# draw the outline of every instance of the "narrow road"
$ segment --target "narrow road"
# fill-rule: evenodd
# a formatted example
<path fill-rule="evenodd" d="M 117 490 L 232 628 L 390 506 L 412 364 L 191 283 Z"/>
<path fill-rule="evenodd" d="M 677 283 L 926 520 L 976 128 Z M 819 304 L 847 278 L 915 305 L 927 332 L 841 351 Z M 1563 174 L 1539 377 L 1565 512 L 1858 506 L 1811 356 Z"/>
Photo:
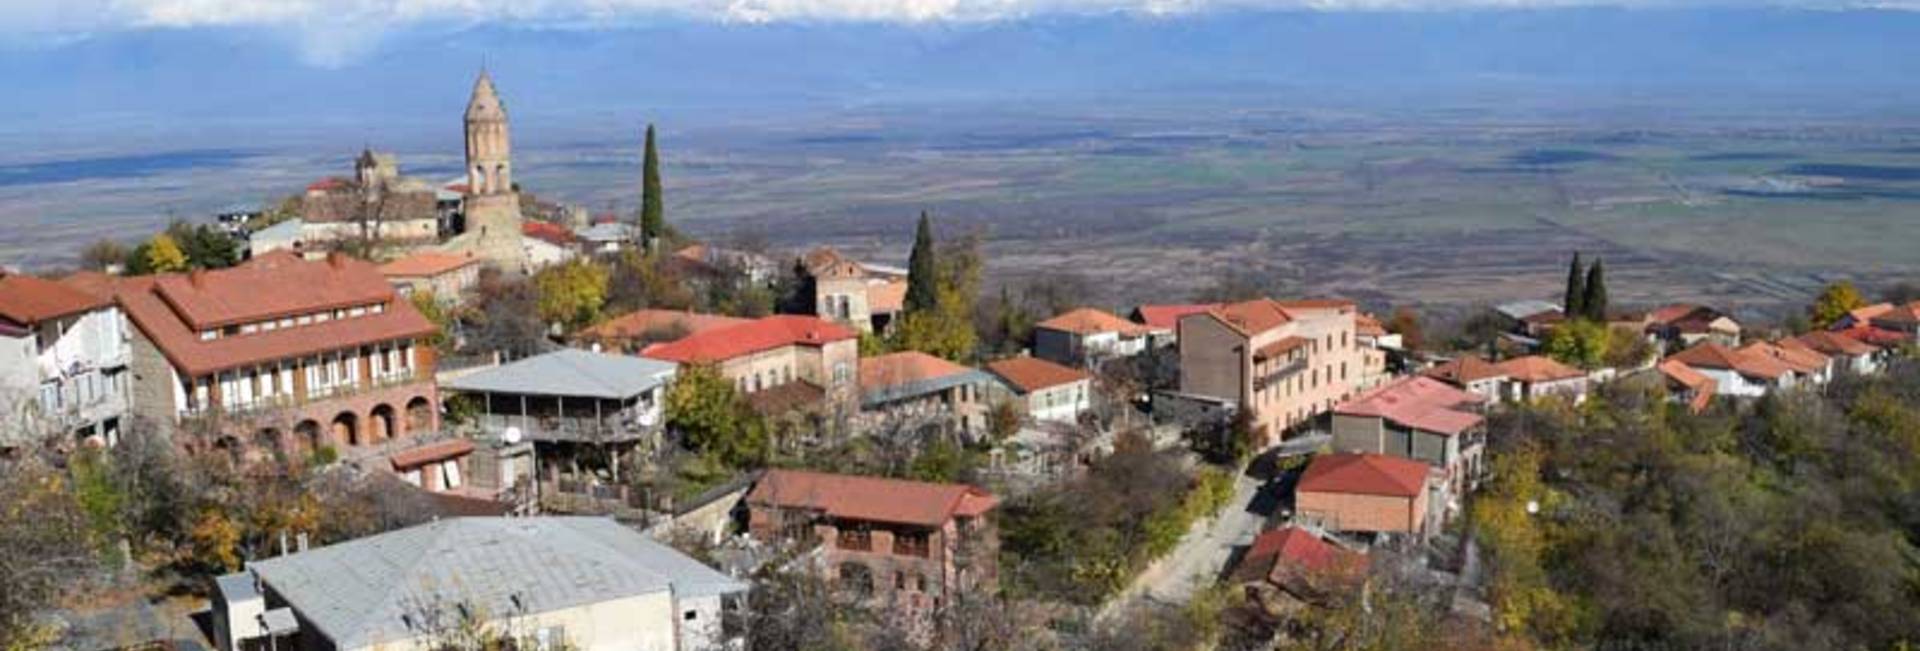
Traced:
<path fill-rule="evenodd" d="M 1241 474 L 1236 477 L 1233 500 L 1213 517 L 1196 523 L 1169 554 L 1154 563 L 1141 573 L 1128 588 L 1108 601 L 1097 618 L 1104 620 L 1150 602 L 1183 603 L 1199 588 L 1213 583 L 1224 569 L 1236 546 L 1249 545 L 1262 529 L 1267 516 L 1263 511 L 1271 500 L 1259 500 L 1263 481 Z"/>

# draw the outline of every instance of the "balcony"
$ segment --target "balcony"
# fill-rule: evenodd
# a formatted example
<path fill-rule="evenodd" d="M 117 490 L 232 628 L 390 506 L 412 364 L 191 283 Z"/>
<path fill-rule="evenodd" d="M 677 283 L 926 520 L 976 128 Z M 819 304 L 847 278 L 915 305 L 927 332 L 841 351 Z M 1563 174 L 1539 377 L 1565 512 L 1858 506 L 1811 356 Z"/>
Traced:
<path fill-rule="evenodd" d="M 1299 373 L 1305 371 L 1309 366 L 1309 362 L 1306 358 L 1302 357 L 1281 365 L 1270 371 L 1255 377 L 1253 384 L 1253 390 L 1257 392 L 1284 381 Z"/>
<path fill-rule="evenodd" d="M 609 442 L 627 442 L 640 440 L 656 433 L 659 427 L 642 424 L 625 412 L 617 412 L 600 418 L 586 417 L 564 417 L 549 415 L 534 415 L 482 414 L 475 417 L 475 423 L 483 432 L 503 432 L 510 428 L 515 428 L 528 439 L 538 441 Z"/>

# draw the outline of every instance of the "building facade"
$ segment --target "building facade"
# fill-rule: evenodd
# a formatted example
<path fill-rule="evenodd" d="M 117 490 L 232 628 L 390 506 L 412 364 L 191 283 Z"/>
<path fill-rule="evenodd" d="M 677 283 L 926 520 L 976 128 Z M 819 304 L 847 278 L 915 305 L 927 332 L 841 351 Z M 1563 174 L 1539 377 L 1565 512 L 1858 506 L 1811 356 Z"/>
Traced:
<path fill-rule="evenodd" d="M 1083 371 L 1035 357 L 1018 357 L 988 363 L 987 369 L 1001 380 L 1019 403 L 1030 420 L 1038 422 L 1074 423 L 1092 407 L 1092 377 Z"/>
<path fill-rule="evenodd" d="M 97 436 L 105 443 L 113 443 L 130 406 L 127 366 L 130 358 L 129 338 L 122 313 L 108 298 L 60 282 L 29 276 L 9 274 L 0 276 L 0 449 L 39 443 L 43 437 L 62 436 L 67 442 Z"/>
<path fill-rule="evenodd" d="M 1333 450 L 1344 452 L 1362 452 L 1395 456 L 1424 462 L 1441 470 L 1452 494 L 1463 495 L 1477 486 L 1483 474 L 1484 420 L 1479 412 L 1483 398 L 1430 378 L 1413 376 L 1373 389 L 1339 405 L 1332 416 Z"/>
<path fill-rule="evenodd" d="M 850 328 L 807 315 L 774 315 L 744 323 L 713 328 L 667 343 L 652 345 L 641 351 L 642 356 L 685 365 L 710 365 L 751 399 L 757 393 L 800 383 L 820 389 L 827 412 L 850 418 L 856 412 L 859 399 L 859 365 L 858 334 Z"/>
<path fill-rule="evenodd" d="M 1180 392 L 1225 401 L 1251 411 L 1266 447 L 1279 443 L 1288 431 L 1313 425 L 1317 419 L 1353 393 L 1353 384 L 1363 376 L 1365 363 L 1355 331 L 1357 309 L 1351 302 L 1334 300 L 1281 301 L 1260 299 L 1214 307 L 1179 319 Z"/>

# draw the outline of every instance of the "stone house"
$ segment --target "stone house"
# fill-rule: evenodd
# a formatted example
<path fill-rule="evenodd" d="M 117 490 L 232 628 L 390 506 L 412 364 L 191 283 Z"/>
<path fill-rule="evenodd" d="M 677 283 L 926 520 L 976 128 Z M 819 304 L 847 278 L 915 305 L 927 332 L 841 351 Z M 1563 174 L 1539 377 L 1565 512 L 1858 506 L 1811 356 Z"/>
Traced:
<path fill-rule="evenodd" d="M 686 365 L 712 365 L 750 399 L 756 394 L 795 385 L 810 386 L 829 415 L 850 418 L 856 413 L 859 399 L 858 368 L 858 333 L 850 328 L 812 316 L 774 315 L 738 324 L 708 329 L 669 343 L 654 344 L 641 351 L 641 356 Z"/>
<path fill-rule="evenodd" d="M 481 264 L 479 259 L 468 255 L 423 251 L 380 265 L 379 272 L 405 297 L 419 291 L 429 292 L 444 305 L 457 305 L 478 286 Z"/>
<path fill-rule="evenodd" d="M 999 504 L 997 498 L 975 486 L 776 469 L 767 471 L 746 498 L 750 535 L 760 540 L 816 547 L 826 575 L 844 590 L 871 598 L 878 603 L 917 612 L 936 611 L 953 591 L 993 587 L 997 581 L 997 534 L 987 514 Z"/>
<path fill-rule="evenodd" d="M 845 257 L 833 249 L 822 247 L 803 256 L 799 263 L 814 291 L 815 314 L 821 318 L 847 325 L 863 332 L 886 332 L 904 307 L 907 279 L 904 271 L 859 262 Z"/>

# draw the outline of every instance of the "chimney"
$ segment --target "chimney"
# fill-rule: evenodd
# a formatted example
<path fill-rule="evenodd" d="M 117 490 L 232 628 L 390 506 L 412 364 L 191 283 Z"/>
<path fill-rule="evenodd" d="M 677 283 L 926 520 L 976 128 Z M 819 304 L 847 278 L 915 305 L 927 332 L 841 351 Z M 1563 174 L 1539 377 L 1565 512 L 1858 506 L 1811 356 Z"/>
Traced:
<path fill-rule="evenodd" d="M 205 274 L 205 269 L 192 269 L 188 274 L 189 283 L 195 288 L 200 289 L 204 288 Z"/>

